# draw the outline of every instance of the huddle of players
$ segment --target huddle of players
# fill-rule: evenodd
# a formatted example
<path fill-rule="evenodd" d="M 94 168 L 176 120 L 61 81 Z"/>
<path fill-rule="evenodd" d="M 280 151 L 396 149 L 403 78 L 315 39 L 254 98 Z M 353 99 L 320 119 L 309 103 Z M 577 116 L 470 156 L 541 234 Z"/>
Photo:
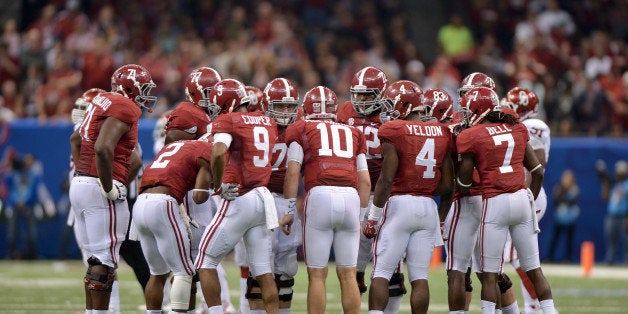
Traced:
<path fill-rule="evenodd" d="M 443 89 L 422 90 L 417 84 L 406 80 L 390 84 L 382 70 L 369 66 L 357 72 L 351 82 L 351 100 L 339 106 L 334 91 L 320 85 L 307 91 L 301 108 L 295 83 L 281 77 L 270 81 L 262 93 L 249 92 L 238 80 L 223 79 L 215 70 L 205 67 L 194 70 L 186 79 L 187 102 L 180 103 L 167 120 L 165 145 L 144 172 L 133 216 L 152 275 L 145 292 L 148 313 L 161 311 L 162 289 L 170 270 L 174 275 L 170 296 L 173 310 L 181 313 L 194 308 L 193 277 L 197 268 L 209 313 L 222 313 L 217 265 L 243 238 L 251 274 L 246 295 L 251 299 L 251 311 L 288 312 L 296 270 L 296 250 L 302 238 L 294 232 L 302 222 L 305 255 L 310 281 L 308 289 L 308 312 L 325 312 L 325 280 L 330 250 L 333 245 L 345 313 L 359 313 L 360 303 L 356 269 L 360 247 L 362 264 L 373 258 L 374 265 L 369 296 L 370 313 L 397 312 L 405 289 L 399 270 L 405 258 L 412 287 L 411 302 L 413 312 L 426 313 L 429 305 L 427 270 L 434 246 L 447 242 L 450 306 L 451 313 L 464 313 L 465 274 L 471 262 L 471 252 L 460 254 L 461 246 L 453 243 L 463 219 L 451 213 L 466 206 L 481 210 L 474 230 L 464 231 L 478 234 L 479 267 L 475 268 L 482 283 L 482 313 L 495 312 L 497 278 L 501 270 L 503 246 L 495 250 L 495 243 L 504 243 L 509 225 L 513 233 L 512 240 L 520 253 L 522 269 L 530 276 L 545 314 L 554 309 L 548 284 L 540 270 L 532 205 L 541 185 L 542 169 L 535 156 L 527 151 L 528 132 L 516 119 L 516 114 L 500 105 L 491 79 L 478 72 L 464 78 L 459 110 L 455 113 L 452 99 Z M 88 311 L 99 307 L 89 301 L 90 293 L 110 290 L 110 279 L 116 264 L 116 243 L 109 237 L 109 265 L 93 253 L 85 280 Z M 85 177 L 99 177 L 97 184 L 108 203 L 110 217 L 124 190 L 124 181 L 114 183 L 107 189 L 97 159 Z M 149 91 L 136 81 L 138 68 L 118 76 L 133 78 L 142 97 L 128 97 L 141 107 L 147 105 Z M 91 101 L 105 118 L 114 97 L 105 93 Z M 511 100 L 522 108 L 533 107 L 519 95 Z M 524 181 L 524 166 L 531 172 L 530 196 Z M 89 115 L 77 133 L 90 131 Z M 295 216 L 298 194 L 305 204 Z M 198 208 L 193 205 L 208 203 L 214 211 Z M 281 223 L 284 234 L 269 232 Z M 464 249 L 475 246 L 475 235 L 466 240 L 470 241 Z M 363 227 L 364 238 L 360 240 L 360 221 L 366 217 Z M 80 144 L 94 145 L 88 136 Z M 449 126 L 441 122 L 454 118 Z M 367 238 L 376 238 L 371 246 Z M 433 199 L 440 195 L 439 205 Z"/>

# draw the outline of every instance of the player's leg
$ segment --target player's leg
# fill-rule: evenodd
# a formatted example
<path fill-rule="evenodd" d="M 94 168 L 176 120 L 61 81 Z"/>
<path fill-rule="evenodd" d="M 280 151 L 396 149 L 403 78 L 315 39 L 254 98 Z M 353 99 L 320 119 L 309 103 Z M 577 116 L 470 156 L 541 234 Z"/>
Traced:
<path fill-rule="evenodd" d="M 519 256 L 519 261 L 522 269 L 530 279 L 534 285 L 534 290 L 536 291 L 542 310 L 546 313 L 554 313 L 555 310 L 550 286 L 541 269 L 540 265 L 538 243 L 538 237 L 533 228 L 533 214 L 528 201 L 528 195 L 526 191 L 514 193 L 519 199 L 518 204 L 523 204 L 517 209 L 519 214 L 519 222 L 511 227 L 511 236 Z"/>
<path fill-rule="evenodd" d="M 242 237 L 253 215 L 247 210 L 248 202 L 242 202 L 242 196 L 233 201 L 221 201 L 218 211 L 210 224 L 206 227 L 199 246 L 199 253 L 194 264 L 198 270 L 203 296 L 211 314 L 216 313 L 223 313 L 220 297 L 221 289 L 216 268 L 225 255 L 231 251 L 235 245 Z"/>
<path fill-rule="evenodd" d="M 402 270 L 403 268 L 403 257 L 399 262 L 398 267 L 392 275 L 388 284 L 388 296 L 389 294 L 388 302 L 384 310 L 384 314 L 395 314 L 400 311 L 402 300 L 403 302 L 403 297 L 407 292 L 405 285 L 405 277 Z"/>
<path fill-rule="evenodd" d="M 305 203 L 303 222 L 304 226 L 303 237 L 304 241 L 305 261 L 307 267 L 309 282 L 308 281 L 307 302 L 308 313 L 324 313 L 326 306 L 326 293 L 325 284 L 328 270 L 327 268 L 330 253 L 333 241 L 333 235 L 331 215 L 331 200 L 329 188 L 319 186 L 311 189 L 308 194 Z"/>
<path fill-rule="evenodd" d="M 482 274 L 480 278 L 482 285 L 481 297 L 482 313 L 494 313 L 498 299 L 498 295 L 497 282 L 502 264 L 503 252 L 509 228 L 509 214 L 511 210 L 510 206 L 512 193 L 505 193 L 483 201 L 483 212 L 478 241 L 482 252 L 481 256 L 480 265 Z"/>
<path fill-rule="evenodd" d="M 246 314 L 250 313 L 250 308 L 248 299 L 246 296 L 248 289 L 247 281 L 250 276 L 250 270 L 248 266 L 248 259 L 245 248 L 244 243 L 242 239 L 236 244 L 234 250 L 234 256 L 235 262 L 238 266 L 240 270 L 240 314 Z"/>
<path fill-rule="evenodd" d="M 272 269 L 272 241 L 271 232 L 266 228 L 265 219 L 262 219 L 258 225 L 247 230 L 244 234 L 244 241 L 249 258 L 251 273 L 259 284 L 261 290 L 262 300 L 267 313 L 278 313 L 278 292 Z M 263 210 L 263 204 L 258 204 Z"/>
<path fill-rule="evenodd" d="M 336 226 L 333 238 L 333 245 L 335 256 L 336 272 L 340 282 L 343 310 L 345 314 L 355 313 L 359 313 L 360 309 L 360 295 L 356 279 L 356 264 L 358 253 L 358 248 L 356 244 L 359 244 L 360 230 L 359 216 L 360 210 L 360 202 L 358 194 L 354 188 L 340 187 L 329 188 L 328 192 L 331 197 L 331 222 L 332 226 Z"/>

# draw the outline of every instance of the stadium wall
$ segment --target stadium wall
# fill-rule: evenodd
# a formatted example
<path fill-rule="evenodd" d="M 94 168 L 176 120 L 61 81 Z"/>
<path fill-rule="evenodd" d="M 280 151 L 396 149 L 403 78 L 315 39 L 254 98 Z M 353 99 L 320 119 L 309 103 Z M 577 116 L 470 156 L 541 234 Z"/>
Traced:
<path fill-rule="evenodd" d="M 597 177 L 594 165 L 597 159 L 604 159 L 611 169 L 616 160 L 628 157 L 628 139 L 594 138 L 553 138 L 549 161 L 545 177 L 544 186 L 548 194 L 548 210 L 540 225 L 542 230 L 539 237 L 542 258 L 547 256 L 553 230 L 553 207 L 551 195 L 552 188 L 559 180 L 561 173 L 566 169 L 571 168 L 576 175 L 581 194 L 579 201 L 581 212 L 577 223 L 573 256 L 569 257 L 572 262 L 578 262 L 580 244 L 584 241 L 594 241 L 596 251 L 596 261 L 603 261 L 605 249 L 604 230 L 603 226 L 606 207 L 600 195 L 600 182 Z M 15 148 L 20 153 L 32 152 L 44 165 L 44 179 L 52 195 L 59 205 L 57 215 L 40 221 L 38 225 L 38 251 L 40 258 L 52 259 L 61 258 L 62 244 L 67 246 L 67 257 L 78 258 L 79 254 L 70 229 L 64 228 L 67 215 L 67 196 L 62 187 L 68 171 L 70 150 L 69 139 L 73 127 L 68 123 L 50 123 L 41 125 L 34 119 L 14 121 L 10 124 L 0 124 L 0 153 L 4 152 L 10 147 Z M 156 120 L 142 119 L 139 124 L 139 139 L 144 152 L 145 164 L 153 159 L 153 146 L 152 131 Z M 0 259 L 7 256 L 7 240 L 0 242 Z M 6 239 L 7 225 L 5 219 L 0 224 L 1 239 Z M 565 245 L 559 245 L 557 254 L 561 256 Z M 19 246 L 24 243 L 22 235 Z"/>

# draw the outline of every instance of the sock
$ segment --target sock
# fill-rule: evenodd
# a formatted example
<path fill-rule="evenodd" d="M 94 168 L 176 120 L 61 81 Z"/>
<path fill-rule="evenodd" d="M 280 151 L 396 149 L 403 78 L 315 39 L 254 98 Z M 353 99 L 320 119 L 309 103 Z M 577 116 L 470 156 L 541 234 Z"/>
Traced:
<path fill-rule="evenodd" d="M 240 313 L 245 314 L 249 314 L 250 312 L 250 308 L 248 300 L 245 296 L 247 289 L 247 279 L 245 278 L 240 278 Z"/>
<path fill-rule="evenodd" d="M 149 314 L 160 314 L 163 312 L 160 310 L 146 310 L 146 313 Z"/>
<path fill-rule="evenodd" d="M 250 313 L 253 314 L 264 314 L 267 312 L 264 310 L 257 310 L 259 309 L 253 310 L 254 309 L 250 310 Z"/>
<path fill-rule="evenodd" d="M 540 301 L 540 306 L 544 314 L 554 314 L 556 313 L 554 305 L 553 299 L 548 299 Z"/>
<path fill-rule="evenodd" d="M 289 308 L 280 308 L 279 310 L 279 314 L 289 314 L 291 313 L 291 309 Z"/>
<path fill-rule="evenodd" d="M 196 310 L 189 310 L 185 313 L 188 314 L 196 314 Z"/>
<path fill-rule="evenodd" d="M 462 310 L 458 310 L 456 311 L 451 311 L 448 313 L 453 314 L 466 314 L 466 312 Z"/>
<path fill-rule="evenodd" d="M 93 309 L 91 313 L 94 314 L 108 314 L 108 310 L 97 310 Z"/>
<path fill-rule="evenodd" d="M 384 313 L 394 313 L 392 314 L 399 313 L 399 312 L 401 305 L 403 296 L 399 296 L 395 297 L 389 297 L 389 300 L 387 305 L 385 309 L 384 308 Z"/>
<path fill-rule="evenodd" d="M 495 313 L 496 303 L 484 300 L 481 300 L 481 304 L 482 314 L 493 314 Z"/>
<path fill-rule="evenodd" d="M 515 300 L 513 303 L 507 306 L 502 306 L 501 311 L 502 309 L 502 313 L 507 314 L 519 314 L 519 310 L 517 301 Z"/>
<path fill-rule="evenodd" d="M 375 310 L 370 310 L 369 309 L 368 314 L 383 314 L 383 311 Z"/>
<path fill-rule="evenodd" d="M 86 309 L 85 312 L 85 314 L 92 314 L 92 310 L 90 309 Z"/>
<path fill-rule="evenodd" d="M 219 305 L 215 306 L 209 307 L 208 312 L 210 314 L 223 314 L 223 309 L 221 305 Z"/>
<path fill-rule="evenodd" d="M 500 309 L 496 309 L 495 312 L 495 314 L 502 314 L 502 310 Z"/>
<path fill-rule="evenodd" d="M 119 288 L 119 284 L 118 280 L 114 280 L 112 287 L 112 290 L 110 295 L 109 310 L 110 313 L 120 313 L 120 305 Z"/>

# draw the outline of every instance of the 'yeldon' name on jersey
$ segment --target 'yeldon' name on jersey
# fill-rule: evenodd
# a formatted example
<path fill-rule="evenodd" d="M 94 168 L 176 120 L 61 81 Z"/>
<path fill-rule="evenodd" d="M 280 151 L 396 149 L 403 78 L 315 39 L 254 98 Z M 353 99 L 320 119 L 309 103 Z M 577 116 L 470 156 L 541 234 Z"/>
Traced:
<path fill-rule="evenodd" d="M 441 126 L 410 125 L 406 125 L 406 126 L 408 130 L 409 134 L 413 135 L 424 136 L 443 136 L 443 132 Z"/>
<path fill-rule="evenodd" d="M 250 124 L 272 126 L 270 119 L 272 118 L 265 116 L 254 116 L 242 115 L 243 122 L 246 124 Z"/>
<path fill-rule="evenodd" d="M 488 131 L 489 135 L 494 135 L 499 134 L 512 132 L 512 129 L 509 128 L 504 124 L 496 126 L 495 127 L 487 126 L 486 129 Z"/>

